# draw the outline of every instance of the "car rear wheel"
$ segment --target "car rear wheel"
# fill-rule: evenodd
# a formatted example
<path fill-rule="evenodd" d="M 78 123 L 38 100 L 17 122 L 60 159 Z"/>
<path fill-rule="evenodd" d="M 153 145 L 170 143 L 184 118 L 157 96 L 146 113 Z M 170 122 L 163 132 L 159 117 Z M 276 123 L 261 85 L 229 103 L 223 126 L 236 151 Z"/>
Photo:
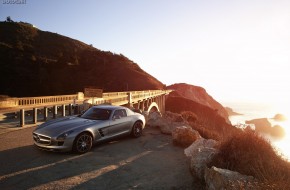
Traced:
<path fill-rule="evenodd" d="M 133 126 L 132 130 L 131 135 L 136 138 L 141 136 L 142 134 L 143 127 L 142 129 L 143 125 L 142 122 L 138 121 L 133 125 Z"/>
<path fill-rule="evenodd" d="M 92 146 L 92 137 L 89 133 L 85 132 L 86 133 L 82 133 L 75 138 L 77 139 L 75 139 L 73 148 L 74 152 L 79 153 L 77 154 L 82 154 L 87 152 L 90 151 L 90 150 Z"/>

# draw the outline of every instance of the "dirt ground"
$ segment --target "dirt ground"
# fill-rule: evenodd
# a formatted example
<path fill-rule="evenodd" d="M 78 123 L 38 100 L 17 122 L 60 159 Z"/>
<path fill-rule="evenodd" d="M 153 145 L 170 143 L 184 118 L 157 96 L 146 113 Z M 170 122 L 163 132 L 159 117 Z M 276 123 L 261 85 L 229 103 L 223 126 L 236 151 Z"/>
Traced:
<path fill-rule="evenodd" d="M 139 138 L 123 137 L 110 141 L 95 145 L 89 153 L 82 155 L 78 155 L 71 153 L 55 153 L 42 151 L 33 146 L 32 133 L 34 127 L 11 132 L 0 135 L 0 190 L 9 189 L 80 189 L 144 189 L 202 189 L 202 187 L 192 176 L 189 169 L 189 161 L 185 156 L 182 148 L 174 146 L 171 140 L 171 136 L 161 134 L 158 129 L 152 128 L 145 128 L 143 136 Z"/>

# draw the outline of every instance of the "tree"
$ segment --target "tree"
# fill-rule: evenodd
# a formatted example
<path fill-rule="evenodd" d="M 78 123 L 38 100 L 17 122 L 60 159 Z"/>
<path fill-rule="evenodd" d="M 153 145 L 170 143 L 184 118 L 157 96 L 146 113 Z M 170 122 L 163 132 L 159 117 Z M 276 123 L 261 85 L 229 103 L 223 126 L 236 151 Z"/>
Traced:
<path fill-rule="evenodd" d="M 13 21 L 9 15 L 6 19 L 7 22 L 13 22 Z"/>

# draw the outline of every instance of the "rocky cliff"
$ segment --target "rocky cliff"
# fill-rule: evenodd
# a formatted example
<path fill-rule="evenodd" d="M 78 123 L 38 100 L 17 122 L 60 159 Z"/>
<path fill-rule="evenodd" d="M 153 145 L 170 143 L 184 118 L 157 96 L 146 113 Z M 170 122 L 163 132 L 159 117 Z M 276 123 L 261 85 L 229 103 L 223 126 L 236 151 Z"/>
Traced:
<path fill-rule="evenodd" d="M 184 83 L 177 83 L 179 84 L 174 84 L 167 87 L 167 89 L 170 89 L 175 91 L 174 94 L 193 101 L 208 107 L 212 109 L 212 110 L 216 110 L 218 114 L 224 118 L 229 124 L 230 122 L 228 118 L 229 117 L 228 113 L 224 107 L 211 96 L 207 93 L 205 89 L 201 87 L 188 84 Z"/>

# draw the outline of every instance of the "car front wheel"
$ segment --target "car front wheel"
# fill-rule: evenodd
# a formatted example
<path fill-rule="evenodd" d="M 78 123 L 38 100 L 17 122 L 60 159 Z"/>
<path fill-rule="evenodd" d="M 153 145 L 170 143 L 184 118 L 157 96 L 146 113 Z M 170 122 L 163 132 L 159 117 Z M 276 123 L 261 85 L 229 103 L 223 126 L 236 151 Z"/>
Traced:
<path fill-rule="evenodd" d="M 142 122 L 138 121 L 133 125 L 133 126 L 132 130 L 131 135 L 136 138 L 141 136 L 142 134 L 142 130 L 143 130 L 142 126 L 143 126 Z"/>
<path fill-rule="evenodd" d="M 73 148 L 74 152 L 79 153 L 77 154 L 82 154 L 87 152 L 90 151 L 90 150 L 92 146 L 92 136 L 88 133 L 81 133 L 81 134 L 77 136 L 74 142 L 74 144 Z"/>

